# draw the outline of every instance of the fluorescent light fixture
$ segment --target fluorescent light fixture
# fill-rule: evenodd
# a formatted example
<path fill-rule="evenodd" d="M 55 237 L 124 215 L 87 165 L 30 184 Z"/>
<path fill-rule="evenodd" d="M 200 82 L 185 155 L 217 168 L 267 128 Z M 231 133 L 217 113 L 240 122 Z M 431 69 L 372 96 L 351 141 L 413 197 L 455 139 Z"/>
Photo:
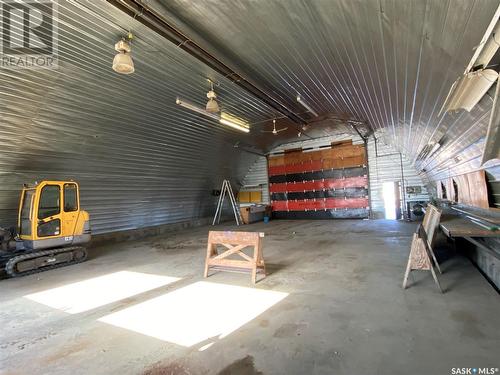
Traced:
<path fill-rule="evenodd" d="M 251 130 L 250 129 L 242 126 L 233 122 L 221 118 L 219 121 L 220 121 L 220 123 L 233 128 L 240 131 L 247 133 Z"/>
<path fill-rule="evenodd" d="M 469 112 L 478 103 L 488 90 L 496 81 L 498 77 L 498 73 L 492 69 L 486 69 L 468 73 L 459 78 L 452 86 L 448 95 L 441 109 L 440 113 L 445 109 L 445 112 L 452 111 L 456 111 L 460 109 L 464 109 Z"/>
<path fill-rule="evenodd" d="M 68 313 L 74 314 L 86 311 L 102 306 L 160 287 L 180 280 L 179 278 L 128 271 L 117 272 L 89 279 L 40 292 L 24 296 L 25 298 Z"/>
<path fill-rule="evenodd" d="M 500 45 L 500 22 L 497 22 L 496 26 L 494 30 L 488 38 L 482 49 L 479 54 L 476 61 L 474 63 L 474 67 L 482 66 L 482 68 L 486 68 L 488 64 L 494 56 L 498 49 Z"/>
<path fill-rule="evenodd" d="M 211 113 L 207 111 L 203 108 L 197 106 L 185 100 L 178 98 L 176 100 L 176 104 L 181 106 L 185 108 L 198 113 L 204 115 L 213 119 L 219 121 L 219 117 L 217 114 Z"/>
<path fill-rule="evenodd" d="M 185 108 L 203 115 L 213 119 L 224 125 L 228 126 L 232 128 L 246 133 L 250 133 L 250 128 L 248 124 L 244 121 L 240 119 L 230 115 L 226 113 L 217 114 L 208 112 L 208 111 L 193 104 L 183 99 L 177 98 L 175 103 Z"/>
<path fill-rule="evenodd" d="M 496 10 L 487 28 L 483 37 L 477 46 L 475 52 L 464 73 L 465 74 L 467 73 L 474 67 L 482 65 L 484 69 L 493 56 L 496 51 L 498 47 L 499 35 L 498 31 L 500 30 L 498 22 L 500 15 L 500 4 Z M 497 45 L 495 49 L 494 44 Z"/>
<path fill-rule="evenodd" d="M 297 95 L 297 102 L 300 104 L 308 111 L 316 117 L 318 117 L 317 111 L 316 113 L 306 102 L 305 102 L 301 99 L 300 95 Z"/>
<path fill-rule="evenodd" d="M 186 347 L 200 344 L 199 350 L 207 349 L 207 345 L 227 336 L 249 322 L 288 296 L 288 293 L 208 282 L 197 282 L 192 284 L 98 319 L 98 321 L 106 323 L 165 341 Z"/>
<path fill-rule="evenodd" d="M 500 77 L 498 78 L 496 89 L 491 112 L 490 116 L 489 123 L 482 156 L 481 165 L 493 159 L 500 159 Z M 498 37 L 500 38 L 500 34 Z"/>
<path fill-rule="evenodd" d="M 431 157 L 441 146 L 442 145 L 438 142 L 436 142 L 432 147 L 432 148 L 427 156 L 427 158 Z"/>
<path fill-rule="evenodd" d="M 235 117 L 225 113 L 221 113 L 221 116 L 219 120 L 220 123 L 246 133 L 249 133 L 250 131 L 249 125 L 240 119 L 236 118 Z"/>
<path fill-rule="evenodd" d="M 114 58 L 112 67 L 115 72 L 122 74 L 130 74 L 135 71 L 134 64 L 130 53 L 131 49 L 130 45 L 124 38 L 115 44 L 115 50 L 118 52 Z"/>
<path fill-rule="evenodd" d="M 418 155 L 416 161 L 421 161 L 428 158 L 438 150 L 441 146 L 440 142 L 429 142 L 428 144 L 424 146 Z"/>

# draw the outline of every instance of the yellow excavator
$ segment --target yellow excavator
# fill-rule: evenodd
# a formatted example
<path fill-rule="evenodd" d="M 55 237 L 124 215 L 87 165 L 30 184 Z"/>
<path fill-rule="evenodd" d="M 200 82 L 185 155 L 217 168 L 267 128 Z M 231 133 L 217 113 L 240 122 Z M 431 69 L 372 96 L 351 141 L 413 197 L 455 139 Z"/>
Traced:
<path fill-rule="evenodd" d="M 21 195 L 19 206 L 17 230 L 0 228 L 0 266 L 7 275 L 12 277 L 21 276 L 85 261 L 87 257 L 87 252 L 85 245 L 91 240 L 91 232 L 89 218 L 89 214 L 80 208 L 79 191 L 79 185 L 73 181 L 44 181 L 31 185 L 24 185 Z"/>

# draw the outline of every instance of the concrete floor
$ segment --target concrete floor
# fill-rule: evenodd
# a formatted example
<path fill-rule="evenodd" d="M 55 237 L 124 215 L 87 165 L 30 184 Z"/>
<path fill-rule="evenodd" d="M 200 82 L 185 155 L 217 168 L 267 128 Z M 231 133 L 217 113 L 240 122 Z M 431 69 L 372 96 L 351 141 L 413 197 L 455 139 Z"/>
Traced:
<path fill-rule="evenodd" d="M 414 224 L 378 220 L 374 221 L 275 221 L 268 224 L 258 223 L 241 229 L 265 232 L 264 252 L 270 275 L 256 285 L 256 289 L 290 293 L 285 298 L 222 339 L 216 336 L 187 347 L 103 322 L 98 319 L 181 289 L 200 281 L 253 288 L 248 274 L 218 273 L 205 280 L 202 276 L 208 226 L 137 242 L 108 245 L 93 249 L 89 262 L 22 278 L 0 281 L 1 328 L 0 374 L 345 374 L 449 374 L 457 367 L 500 367 L 500 297 L 467 259 L 457 256 L 443 263 L 444 274 L 440 278 L 446 294 L 439 294 L 428 272 L 416 272 L 410 288 L 403 292 L 401 284 L 409 250 L 410 235 L 416 229 Z M 23 297 L 29 294 L 124 270 L 181 278 L 176 282 L 82 312 L 72 314 Z M 207 316 L 220 324 L 230 317 L 222 313 L 213 314 L 217 307 L 209 304 L 192 307 L 201 319 Z M 151 322 L 150 311 L 139 314 L 140 324 L 152 323 L 161 330 L 162 321 Z M 194 325 L 195 321 L 185 323 L 184 330 Z M 155 314 L 172 314 L 171 308 Z"/>

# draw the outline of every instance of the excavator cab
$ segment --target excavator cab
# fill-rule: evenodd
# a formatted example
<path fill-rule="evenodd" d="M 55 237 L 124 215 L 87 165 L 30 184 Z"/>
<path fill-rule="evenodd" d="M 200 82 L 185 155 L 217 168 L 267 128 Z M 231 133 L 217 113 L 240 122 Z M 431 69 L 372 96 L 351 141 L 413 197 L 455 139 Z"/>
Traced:
<path fill-rule="evenodd" d="M 30 185 L 24 185 L 20 199 L 18 217 L 17 233 L 0 227 L 0 268 L 9 276 L 20 276 L 81 262 L 87 259 L 87 251 L 84 246 L 90 241 L 91 237 L 89 214 L 80 207 L 78 183 L 72 181 L 44 181 Z"/>
<path fill-rule="evenodd" d="M 72 181 L 43 181 L 33 186 L 25 186 L 22 191 L 20 202 L 18 221 L 18 235 L 23 242 L 25 248 L 36 250 L 86 243 L 90 241 L 90 235 L 89 216 L 87 212 L 80 209 L 79 196 L 79 187 L 77 183 Z"/>

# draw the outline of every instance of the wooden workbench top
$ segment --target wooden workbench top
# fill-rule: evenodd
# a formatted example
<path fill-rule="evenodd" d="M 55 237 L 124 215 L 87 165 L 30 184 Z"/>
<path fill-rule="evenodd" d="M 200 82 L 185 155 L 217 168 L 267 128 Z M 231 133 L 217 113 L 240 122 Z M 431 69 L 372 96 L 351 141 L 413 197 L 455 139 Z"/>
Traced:
<path fill-rule="evenodd" d="M 485 221 L 489 222 L 493 224 L 500 225 L 500 209 L 495 208 L 483 209 L 478 209 L 470 207 L 464 207 L 460 205 L 452 206 L 451 210 L 460 215 L 469 215 Z"/>
<path fill-rule="evenodd" d="M 449 237 L 500 237 L 500 230 L 494 231 L 488 230 L 474 223 L 465 217 L 447 213 L 441 217 L 440 226 L 444 233 Z"/>

